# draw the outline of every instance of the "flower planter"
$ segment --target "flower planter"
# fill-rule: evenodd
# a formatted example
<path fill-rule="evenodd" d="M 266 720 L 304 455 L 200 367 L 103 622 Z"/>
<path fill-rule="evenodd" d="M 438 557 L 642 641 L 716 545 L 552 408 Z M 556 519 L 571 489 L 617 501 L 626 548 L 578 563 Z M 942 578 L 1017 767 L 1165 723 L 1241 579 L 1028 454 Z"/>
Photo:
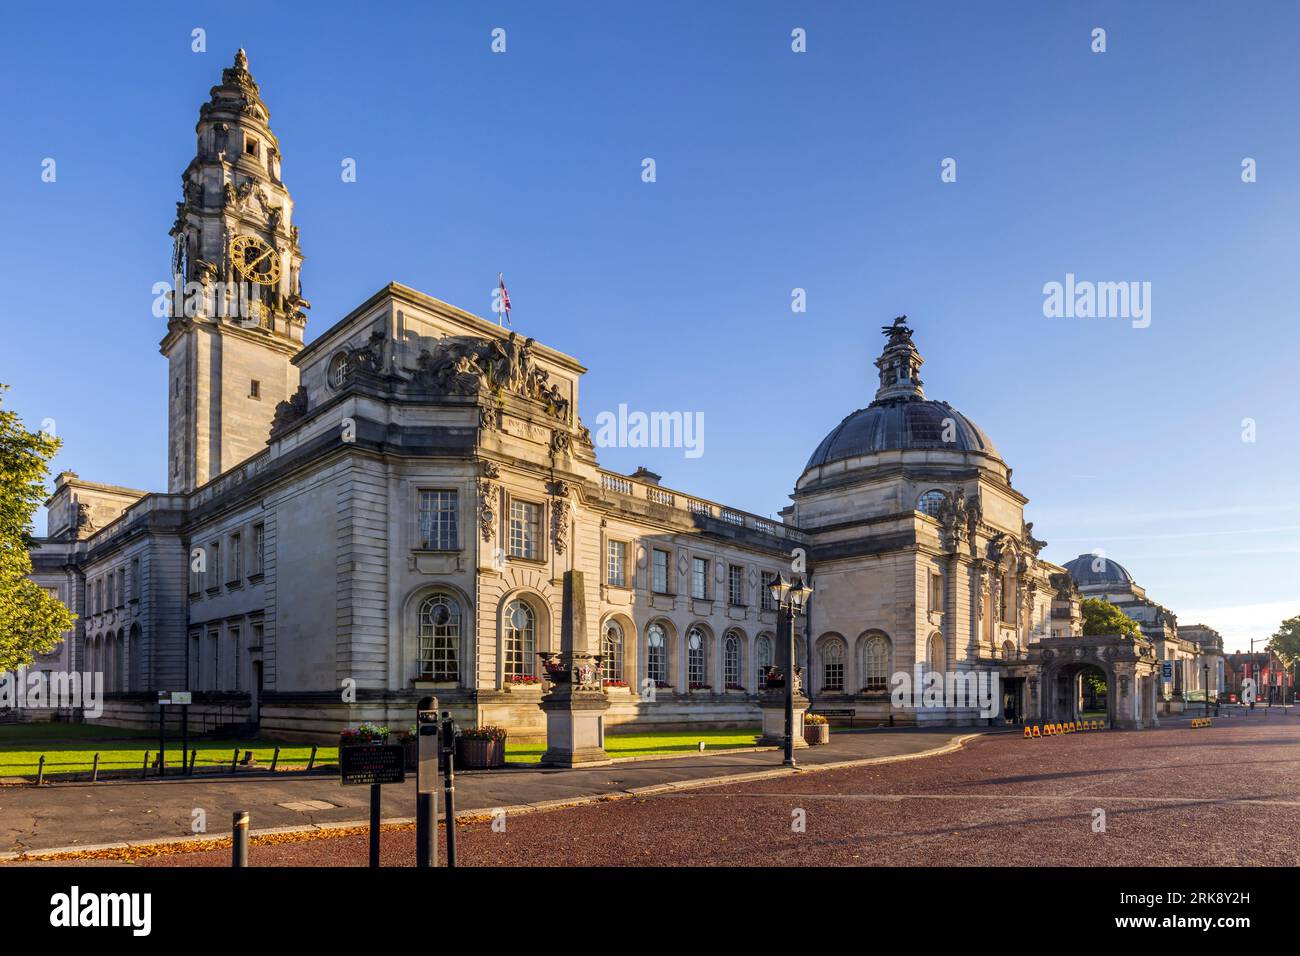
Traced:
<path fill-rule="evenodd" d="M 469 769 L 497 768 L 504 766 L 506 743 L 505 739 L 470 739 L 458 736 L 456 743 L 456 758 L 458 767 Z"/>
<path fill-rule="evenodd" d="M 811 724 L 805 723 L 804 728 L 804 737 L 806 742 L 811 746 L 829 743 L 829 731 L 830 729 L 828 724 Z"/>

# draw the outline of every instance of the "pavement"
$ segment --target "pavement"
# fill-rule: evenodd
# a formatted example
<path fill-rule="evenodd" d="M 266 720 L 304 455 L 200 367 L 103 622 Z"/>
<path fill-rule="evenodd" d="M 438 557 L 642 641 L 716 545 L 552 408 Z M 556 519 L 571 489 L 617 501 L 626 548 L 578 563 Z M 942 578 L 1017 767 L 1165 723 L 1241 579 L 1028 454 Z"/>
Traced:
<path fill-rule="evenodd" d="M 1294 836 L 1300 826 L 1300 721 L 1218 719 L 1211 727 L 1192 729 L 1189 719 L 1163 721 L 1157 730 L 1092 732 L 1031 740 L 1004 733 L 983 735 L 926 758 L 827 769 L 830 749 L 814 752 L 821 765 L 795 773 L 770 771 L 746 780 L 648 793 L 614 793 L 582 806 L 543 812 L 507 813 L 496 822 L 457 822 L 459 866 L 975 866 L 1297 866 L 1300 856 Z M 249 858 L 253 866 L 365 866 L 368 839 L 356 833 L 302 841 L 253 843 Z M 139 859 L 144 866 L 229 866 L 229 847 L 202 852 L 171 853 Z M 389 829 L 380 839 L 383 866 L 411 866 L 414 861 L 414 833 L 409 829 Z M 1012 880 L 1011 898 L 1032 906 L 1055 901 L 1069 886 L 1036 886 L 1032 878 Z M 866 737 L 874 742 L 924 741 L 924 734 Z M 989 884 L 990 901 L 1006 899 L 1007 886 Z M 845 734 L 837 745 L 861 739 Z M 603 772 L 619 778 L 624 769 Z"/>
<path fill-rule="evenodd" d="M 229 836 L 232 811 L 249 810 L 253 832 L 341 828 L 368 820 L 369 787 L 341 786 L 335 776 L 281 774 L 225 777 L 0 787 L 0 861 L 20 855 L 115 847 Z M 766 749 L 620 761 L 608 766 L 565 770 L 532 768 L 458 772 L 455 779 L 458 817 L 507 807 L 511 816 L 587 801 L 682 790 L 725 780 L 784 773 L 779 749 Z M 797 762 L 809 768 L 852 762 L 906 758 L 945 750 L 977 731 L 973 728 L 836 730 L 829 745 L 797 750 Z M 382 818 L 385 823 L 405 823 L 415 816 L 414 781 L 382 787 Z"/>

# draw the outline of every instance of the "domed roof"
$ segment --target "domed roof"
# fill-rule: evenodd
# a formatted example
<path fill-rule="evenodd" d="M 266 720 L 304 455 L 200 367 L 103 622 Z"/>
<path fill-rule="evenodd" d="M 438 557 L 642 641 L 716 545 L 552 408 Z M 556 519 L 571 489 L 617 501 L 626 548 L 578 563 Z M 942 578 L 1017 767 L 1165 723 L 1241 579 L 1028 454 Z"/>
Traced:
<path fill-rule="evenodd" d="M 997 457 L 998 452 L 984 432 L 972 421 L 945 402 L 920 399 L 896 399 L 885 402 L 876 402 L 847 416 L 819 445 L 808 461 L 805 470 L 832 462 L 885 451 L 916 449 L 932 449 L 982 453 Z M 951 419 L 951 441 L 945 441 L 946 424 Z"/>
<path fill-rule="evenodd" d="M 1117 585 L 1130 586 L 1135 582 L 1129 572 L 1117 562 L 1097 554 L 1085 553 L 1063 565 L 1077 586 Z"/>
<path fill-rule="evenodd" d="M 887 451 L 906 450 L 935 450 L 978 453 L 1001 459 L 985 432 L 946 402 L 925 399 L 919 374 L 923 359 L 913 344 L 905 315 L 882 329 L 888 338 L 884 351 L 875 362 L 879 375 L 880 385 L 871 404 L 850 414 L 820 443 L 808 461 L 804 471 L 834 462 Z"/>

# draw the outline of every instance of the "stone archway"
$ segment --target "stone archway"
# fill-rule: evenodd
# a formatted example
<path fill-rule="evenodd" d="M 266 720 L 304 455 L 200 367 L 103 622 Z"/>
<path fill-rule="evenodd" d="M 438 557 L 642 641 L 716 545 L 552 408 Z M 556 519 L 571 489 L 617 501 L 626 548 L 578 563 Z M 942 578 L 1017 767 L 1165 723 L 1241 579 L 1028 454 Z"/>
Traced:
<path fill-rule="evenodd" d="M 1089 710 L 1088 682 L 1090 677 L 1099 675 L 1104 682 L 1104 718 L 1106 726 L 1113 726 L 1115 717 L 1114 704 L 1117 698 L 1117 682 L 1114 670 L 1102 659 L 1098 658 L 1068 659 L 1044 670 L 1043 690 L 1048 722 L 1072 722 L 1084 719 L 1100 719 L 1092 714 L 1085 715 Z"/>
<path fill-rule="evenodd" d="M 1119 728 L 1157 727 L 1153 694 L 1155 684 L 1153 677 L 1157 670 L 1154 648 L 1148 641 L 1117 635 L 1078 635 L 1044 638 L 1030 645 L 1024 667 L 1029 671 L 1037 671 L 1037 678 L 1030 674 L 1030 697 L 1027 714 L 1030 721 L 1038 720 L 1049 723 L 1074 721 L 1080 717 L 1081 683 L 1087 674 L 1099 671 L 1106 677 L 1106 721 L 1108 726 Z"/>

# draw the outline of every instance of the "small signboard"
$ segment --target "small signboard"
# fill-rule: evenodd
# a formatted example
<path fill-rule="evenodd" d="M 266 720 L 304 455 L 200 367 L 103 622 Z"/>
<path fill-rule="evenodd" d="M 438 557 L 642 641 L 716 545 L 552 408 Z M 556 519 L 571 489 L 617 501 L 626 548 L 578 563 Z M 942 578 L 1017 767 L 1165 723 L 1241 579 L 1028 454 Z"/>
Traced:
<path fill-rule="evenodd" d="M 405 782 L 405 759 L 404 748 L 399 745 L 359 745 L 339 748 L 340 782 L 345 785 L 375 785 Z"/>
<path fill-rule="evenodd" d="M 1162 680 L 1169 681 L 1173 679 L 1173 661 L 1162 661 Z"/>
<path fill-rule="evenodd" d="M 158 694 L 158 702 L 160 706 L 171 705 L 188 705 L 192 703 L 192 696 L 191 692 L 169 691 L 160 691 Z"/>

